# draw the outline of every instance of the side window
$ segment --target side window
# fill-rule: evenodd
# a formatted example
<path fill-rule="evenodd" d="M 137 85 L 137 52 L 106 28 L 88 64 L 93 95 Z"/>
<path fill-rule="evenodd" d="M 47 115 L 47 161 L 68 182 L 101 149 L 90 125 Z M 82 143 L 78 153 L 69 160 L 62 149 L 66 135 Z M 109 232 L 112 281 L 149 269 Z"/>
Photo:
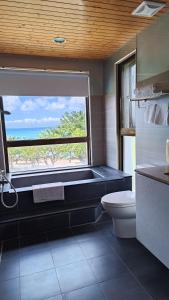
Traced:
<path fill-rule="evenodd" d="M 123 171 L 131 175 L 132 175 L 133 191 L 135 188 L 135 173 L 134 171 L 136 167 L 136 151 L 135 128 L 135 102 L 129 100 L 135 97 L 134 93 L 136 86 L 136 63 L 134 58 L 129 60 L 122 63 L 119 68 L 120 72 L 120 77 L 119 75 L 120 83 L 120 117 L 119 115 L 120 121 L 120 139 L 119 137 L 120 143 L 120 166 Z"/>
<path fill-rule="evenodd" d="M 124 63 L 122 66 L 121 79 L 121 108 L 122 117 L 121 128 L 135 128 L 135 102 L 131 102 L 130 99 L 135 97 L 134 96 L 134 91 L 136 87 L 136 65 L 135 61 L 131 61 L 131 62 Z"/>

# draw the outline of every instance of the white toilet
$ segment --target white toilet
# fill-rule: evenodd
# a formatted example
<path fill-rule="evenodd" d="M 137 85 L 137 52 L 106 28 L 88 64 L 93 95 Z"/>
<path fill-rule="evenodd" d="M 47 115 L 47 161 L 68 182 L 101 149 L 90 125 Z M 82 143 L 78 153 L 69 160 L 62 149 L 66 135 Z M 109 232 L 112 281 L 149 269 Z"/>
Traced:
<path fill-rule="evenodd" d="M 103 207 L 112 218 L 113 224 L 113 232 L 117 237 L 124 238 L 134 238 L 136 235 L 136 208 L 135 193 L 129 190 L 125 191 L 122 191 L 108 194 L 102 197 L 101 202 L 103 206 Z"/>

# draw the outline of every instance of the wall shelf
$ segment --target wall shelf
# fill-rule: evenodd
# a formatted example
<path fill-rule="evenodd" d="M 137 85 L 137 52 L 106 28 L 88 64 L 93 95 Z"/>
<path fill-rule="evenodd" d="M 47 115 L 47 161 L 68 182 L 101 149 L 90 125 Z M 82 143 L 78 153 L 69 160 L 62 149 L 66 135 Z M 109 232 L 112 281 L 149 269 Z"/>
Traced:
<path fill-rule="evenodd" d="M 159 93 L 157 93 L 151 96 L 135 98 L 130 98 L 131 103 L 132 102 L 137 101 L 151 101 L 152 99 L 152 101 L 160 97 L 169 95 L 169 93 L 165 93 L 161 92 Z"/>

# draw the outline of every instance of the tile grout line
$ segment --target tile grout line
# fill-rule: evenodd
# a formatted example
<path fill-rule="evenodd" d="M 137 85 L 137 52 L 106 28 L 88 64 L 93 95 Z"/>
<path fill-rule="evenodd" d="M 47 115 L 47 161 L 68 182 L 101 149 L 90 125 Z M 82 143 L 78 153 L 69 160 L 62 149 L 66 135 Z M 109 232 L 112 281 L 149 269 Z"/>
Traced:
<path fill-rule="evenodd" d="M 110 245 L 110 246 L 113 251 L 119 258 L 122 263 L 126 268 L 128 271 L 136 281 L 138 284 L 150 298 L 153 299 L 153 298 L 147 291 L 144 287 L 139 280 L 125 262 L 122 258 L 118 253 L 116 249 L 115 250 L 111 244 Z M 3 240 L 0 244 L 0 264 L 1 262 L 3 247 Z M 82 288 L 84 288 L 88 286 L 95 285 L 95 284 L 100 285 L 101 282 L 97 282 L 96 280 L 96 282 L 83 287 Z M 58 279 L 57 272 L 56 268 L 57 268 L 54 263 L 54 260 L 53 263 L 56 274 L 57 279 Z M 59 280 L 58 281 L 59 285 L 61 294 L 64 294 L 65 292 L 63 292 L 62 291 Z M 45 234 L 46 240 L 46 242 L 49 242 L 49 239 L 47 233 Z M 85 261 L 86 259 L 87 263 L 89 259 L 95 258 L 95 257 L 89 258 L 85 257 Z M 34 273 L 38 273 L 49 270 L 49 269 L 41 271 Z M 81 242 L 77 240 L 76 242 L 77 244 L 81 243 Z M 53 256 L 50 250 L 51 257 L 52 255 L 52 259 L 53 261 Z M 96 256 L 99 257 L 105 256 L 103 255 Z M 80 288 L 74 289 L 77 290 L 82 289 Z M 104 238 L 107 240 L 109 240 L 106 237 Z M 20 245 L 20 239 L 19 241 L 19 247 Z M 95 276 L 92 271 L 92 275 L 93 274 L 95 278 Z M 103 280 L 103 282 L 106 281 L 108 280 Z M 70 291 L 68 292 L 66 292 L 66 293 L 72 292 Z M 24 275 L 22 276 L 26 276 L 28 275 Z M 91 270 L 90 266 L 89 267 Z M 52 269 L 54 268 L 49 268 Z M 72 232 L 72 229 L 71 230 Z"/>
<path fill-rule="evenodd" d="M 125 262 L 122 258 L 118 253 L 116 250 L 116 249 L 113 248 L 113 246 L 111 246 L 112 249 L 116 254 L 119 258 L 122 263 L 126 268 L 133 278 L 135 279 L 138 284 L 147 295 L 153 300 L 153 297 L 149 293 L 144 287 L 140 281 L 135 275 Z"/>
<path fill-rule="evenodd" d="M 49 245 L 49 241 L 48 232 L 45 232 L 46 240 L 48 244 L 49 247 L 49 251 L 52 258 L 53 266 L 54 264 L 54 269 L 58 283 L 59 288 L 60 290 L 59 294 L 63 293 L 62 292 L 59 279 L 58 276 L 56 268 L 54 261 L 53 255 L 52 254 L 52 250 L 50 246 Z M 58 295 L 57 293 L 56 297 Z"/>
<path fill-rule="evenodd" d="M 136 281 L 138 284 L 147 295 L 153 300 L 153 297 L 149 293 L 144 287 L 140 281 L 135 275 L 126 263 L 119 254 L 116 249 L 115 250 L 111 244 L 110 245 L 110 246 L 114 253 L 115 253 L 122 263 L 126 268 L 131 275 Z M 108 242 L 108 237 L 105 236 L 105 238 Z"/>

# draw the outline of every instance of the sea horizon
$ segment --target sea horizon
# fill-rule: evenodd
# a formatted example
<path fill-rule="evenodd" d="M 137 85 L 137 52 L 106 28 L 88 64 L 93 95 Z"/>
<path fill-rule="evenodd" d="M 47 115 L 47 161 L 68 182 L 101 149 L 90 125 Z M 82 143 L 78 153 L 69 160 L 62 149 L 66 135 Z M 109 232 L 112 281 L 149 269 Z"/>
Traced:
<path fill-rule="evenodd" d="M 39 137 L 39 134 L 43 132 L 45 130 L 53 128 L 51 127 L 40 127 L 36 128 L 6 128 L 6 131 L 7 137 L 24 138 L 34 139 Z"/>

